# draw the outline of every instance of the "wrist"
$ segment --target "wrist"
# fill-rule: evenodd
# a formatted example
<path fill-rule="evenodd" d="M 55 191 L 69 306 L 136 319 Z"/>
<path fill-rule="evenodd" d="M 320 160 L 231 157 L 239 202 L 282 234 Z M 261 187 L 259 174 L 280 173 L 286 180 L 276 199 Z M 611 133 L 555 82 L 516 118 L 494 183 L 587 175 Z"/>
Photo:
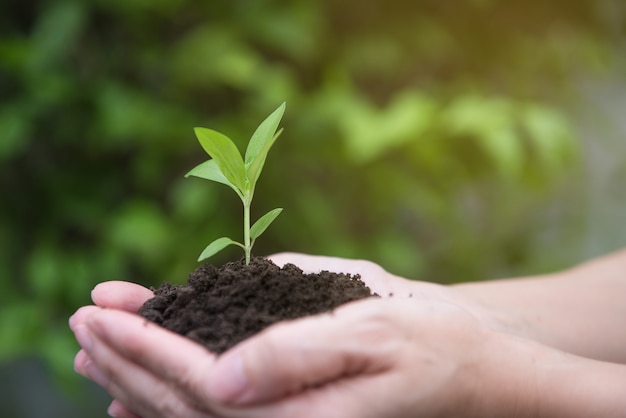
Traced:
<path fill-rule="evenodd" d="M 475 308 L 471 311 L 488 326 L 495 331 L 539 342 L 553 347 L 564 348 L 558 338 L 558 330 L 564 327 L 559 315 L 554 314 L 554 295 L 559 294 L 567 284 L 569 272 L 560 272 L 549 275 L 458 284 L 453 287 Z"/>
<path fill-rule="evenodd" d="M 485 418 L 493 417 L 512 416 L 521 418 L 542 416 L 537 408 L 538 398 L 535 376 L 536 360 L 538 353 L 536 353 L 536 344 L 521 338 L 499 332 L 491 331 L 487 336 L 484 342 L 482 355 L 477 364 L 477 369 L 474 373 L 470 396 L 471 402 L 475 407 L 470 416 Z"/>
<path fill-rule="evenodd" d="M 626 417 L 626 366 L 618 364 L 594 360 L 564 353 L 553 360 L 542 364 L 538 371 L 541 389 L 537 391 L 545 394 L 540 398 L 541 416 L 552 417 L 560 417 L 565 416 L 573 418 L 600 417 Z"/>
<path fill-rule="evenodd" d="M 513 304 L 507 303 L 500 296 L 498 290 L 492 292 L 495 282 L 478 282 L 474 283 L 462 283 L 449 286 L 455 290 L 457 296 L 454 302 L 459 305 L 464 307 L 486 326 L 493 331 L 498 333 L 518 336 L 524 338 L 534 339 L 534 332 L 531 324 L 521 312 L 514 308 Z"/>
<path fill-rule="evenodd" d="M 489 350 L 479 385 L 476 385 L 475 395 L 482 397 L 476 400 L 476 404 L 481 406 L 478 417 L 502 416 L 559 418 L 565 416 L 572 418 L 596 416 L 609 417 L 626 417 L 626 366 L 593 360 L 573 355 L 521 338 L 499 333 L 493 333 L 485 345 Z"/>

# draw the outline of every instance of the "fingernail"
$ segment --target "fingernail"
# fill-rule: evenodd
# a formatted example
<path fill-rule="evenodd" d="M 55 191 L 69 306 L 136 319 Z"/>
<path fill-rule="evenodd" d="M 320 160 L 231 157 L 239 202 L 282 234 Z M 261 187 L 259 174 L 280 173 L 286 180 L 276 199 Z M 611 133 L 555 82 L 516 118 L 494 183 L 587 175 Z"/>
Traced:
<path fill-rule="evenodd" d="M 84 366 L 87 360 L 89 359 L 85 351 L 81 349 L 76 355 L 74 359 L 74 369 L 77 373 L 82 375 L 86 377 L 86 373 L 84 369 Z"/>
<path fill-rule="evenodd" d="M 68 322 L 69 328 L 73 331 L 75 326 L 74 325 L 74 314 L 68 318 Z"/>
<path fill-rule="evenodd" d="M 85 325 L 77 325 L 74 330 L 75 337 L 80 346 L 86 351 L 84 352 L 90 353 L 93 346 L 93 342 L 90 334 Z"/>
<path fill-rule="evenodd" d="M 119 404 L 115 403 L 117 402 L 112 402 L 108 408 L 107 411 L 107 413 L 109 416 L 114 418 L 118 416 L 119 412 Z"/>
<path fill-rule="evenodd" d="M 109 385 L 109 380 L 95 364 L 89 359 L 85 364 L 85 369 L 87 374 L 89 378 L 99 385 L 105 388 Z"/>
<path fill-rule="evenodd" d="M 214 379 L 209 390 L 214 398 L 219 401 L 225 403 L 236 403 L 241 400 L 247 389 L 249 384 L 244 368 L 243 358 L 240 352 L 230 356 L 226 357 L 217 363 L 214 372 Z"/>

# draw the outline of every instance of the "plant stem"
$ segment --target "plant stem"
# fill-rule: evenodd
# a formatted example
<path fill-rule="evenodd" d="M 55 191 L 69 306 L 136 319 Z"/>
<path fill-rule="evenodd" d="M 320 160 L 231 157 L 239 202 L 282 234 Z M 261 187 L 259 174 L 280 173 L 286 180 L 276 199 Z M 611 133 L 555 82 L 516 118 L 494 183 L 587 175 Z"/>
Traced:
<path fill-rule="evenodd" d="M 250 221 L 250 213 L 251 201 L 244 201 L 244 245 L 245 257 L 246 265 L 249 265 L 251 256 L 251 249 L 250 228 L 251 230 Z"/>

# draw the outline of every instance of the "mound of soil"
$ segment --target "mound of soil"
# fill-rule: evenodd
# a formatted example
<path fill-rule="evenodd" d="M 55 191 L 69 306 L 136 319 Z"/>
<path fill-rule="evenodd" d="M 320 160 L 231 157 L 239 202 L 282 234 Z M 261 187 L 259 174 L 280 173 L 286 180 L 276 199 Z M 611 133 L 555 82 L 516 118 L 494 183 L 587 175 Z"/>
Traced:
<path fill-rule="evenodd" d="M 296 265 L 288 264 L 280 268 L 266 258 L 254 257 L 247 267 L 243 260 L 226 264 L 219 268 L 206 264 L 200 266 L 190 274 L 187 284 L 182 286 L 173 286 L 169 283 L 164 283 L 154 291 L 155 297 L 147 301 L 139 311 L 140 315 L 172 331 L 187 337 L 203 345 L 212 352 L 221 353 L 252 335 L 277 322 L 330 311 L 339 306 L 348 302 L 376 295 L 363 283 L 358 275 L 352 276 L 347 274 L 324 271 L 318 274 L 305 274 Z"/>

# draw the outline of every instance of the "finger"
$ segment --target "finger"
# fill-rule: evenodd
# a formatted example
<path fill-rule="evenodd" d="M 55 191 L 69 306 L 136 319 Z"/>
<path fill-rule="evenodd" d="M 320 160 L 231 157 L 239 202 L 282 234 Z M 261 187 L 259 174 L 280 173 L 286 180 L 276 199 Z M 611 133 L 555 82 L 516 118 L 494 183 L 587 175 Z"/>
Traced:
<path fill-rule="evenodd" d="M 175 388 L 168 388 L 167 383 L 139 365 L 121 355 L 92 333 L 82 324 L 76 329 L 77 337 L 91 358 L 85 362 L 86 375 L 101 386 L 115 399 L 132 410 L 143 415 L 158 418 L 165 417 L 161 412 L 161 408 L 182 411 L 185 405 L 177 400 Z"/>
<path fill-rule="evenodd" d="M 359 275 L 362 281 L 374 292 L 383 297 L 392 296 L 409 296 L 411 293 L 411 282 L 398 276 L 390 274 L 377 264 L 366 260 L 347 259 L 334 257 L 309 255 L 305 254 L 286 252 L 270 255 L 268 258 L 281 267 L 288 263 L 296 265 L 306 273 L 318 273 L 323 270 L 354 275 Z"/>
<path fill-rule="evenodd" d="M 121 311 L 101 310 L 88 319 L 84 325 L 78 325 L 75 331 L 77 339 L 90 358 L 84 364 L 86 375 L 108 391 L 112 396 L 136 414 L 158 418 L 173 416 L 189 417 L 204 416 L 196 413 L 196 406 L 207 402 L 197 394 L 198 383 L 207 372 L 206 360 L 211 355 L 200 346 L 153 324 L 146 324 L 138 317 Z M 201 356 L 193 356 L 194 349 L 198 350 Z"/>
<path fill-rule="evenodd" d="M 198 344 L 135 315 L 121 311 L 109 309 L 96 309 L 75 331 L 78 340 L 89 358 L 85 363 L 85 375 L 107 389 L 111 395 L 136 412 L 145 416 L 158 417 L 157 412 L 162 410 L 185 409 L 192 405 L 211 405 L 207 398 L 204 382 L 216 357 Z M 87 331 L 87 337 L 83 331 Z"/>
<path fill-rule="evenodd" d="M 231 405 L 253 405 L 275 400 L 349 376 L 382 373 L 392 366 L 394 349 L 393 338 L 387 338 L 389 331 L 389 317 L 380 306 L 381 299 L 351 303 L 337 310 L 335 314 L 326 314 L 283 323 L 270 328 L 223 355 L 218 360 L 209 379 L 208 388 L 211 397 Z"/>
<path fill-rule="evenodd" d="M 329 263 L 328 257 L 317 256 L 290 252 L 283 252 L 268 256 L 269 259 L 278 266 L 282 267 L 286 264 L 293 264 L 297 266 L 306 273 L 319 273 L 323 269 L 327 269 L 325 266 Z"/>
<path fill-rule="evenodd" d="M 85 365 L 89 357 L 85 351 L 81 349 L 82 350 L 79 350 L 74 359 L 74 370 L 81 375 L 85 377 L 89 377 L 86 372 Z"/>
<path fill-rule="evenodd" d="M 81 307 L 70 317 L 68 321 L 70 329 L 73 331 L 78 324 L 83 324 L 86 318 L 92 314 L 92 313 L 101 309 L 92 305 L 88 305 L 90 306 L 85 306 Z"/>
<path fill-rule="evenodd" d="M 113 400 L 108 409 L 107 408 L 107 412 L 111 417 L 120 418 L 142 418 L 130 410 L 117 400 Z"/>
<path fill-rule="evenodd" d="M 142 286 L 133 283 L 121 281 L 110 281 L 97 284 L 91 293 L 92 299 L 97 306 L 118 309 L 130 312 L 137 312 L 144 302 L 155 295 L 152 291 Z"/>
<path fill-rule="evenodd" d="M 371 271 L 384 271 L 381 267 L 374 263 L 364 260 L 356 260 L 325 256 L 312 255 L 288 252 L 283 252 L 272 255 L 268 257 L 272 262 L 281 267 L 289 263 L 296 265 L 306 273 L 318 273 L 323 270 L 341 272 L 348 274 L 360 274 Z"/>
<path fill-rule="evenodd" d="M 188 378 L 190 360 L 203 361 L 208 367 L 216 357 L 199 344 L 165 329 L 138 316 L 121 311 L 113 310 L 101 310 L 87 318 L 86 323 L 90 331 L 105 343 L 125 357 L 165 378 L 182 380 Z"/>

